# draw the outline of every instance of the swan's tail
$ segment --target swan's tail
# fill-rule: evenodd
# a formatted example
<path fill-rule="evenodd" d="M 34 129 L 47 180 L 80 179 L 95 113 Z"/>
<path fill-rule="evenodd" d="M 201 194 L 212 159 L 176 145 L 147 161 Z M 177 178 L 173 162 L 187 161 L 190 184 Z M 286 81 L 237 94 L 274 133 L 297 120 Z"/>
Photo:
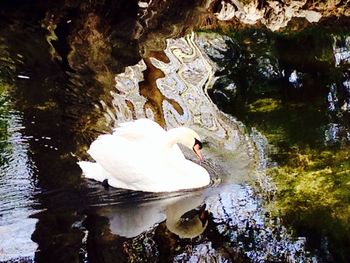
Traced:
<path fill-rule="evenodd" d="M 97 163 L 90 162 L 86 161 L 79 161 L 78 164 L 82 170 L 85 177 L 91 179 L 93 179 L 97 181 L 102 182 L 106 179 L 108 179 L 108 173 Z"/>

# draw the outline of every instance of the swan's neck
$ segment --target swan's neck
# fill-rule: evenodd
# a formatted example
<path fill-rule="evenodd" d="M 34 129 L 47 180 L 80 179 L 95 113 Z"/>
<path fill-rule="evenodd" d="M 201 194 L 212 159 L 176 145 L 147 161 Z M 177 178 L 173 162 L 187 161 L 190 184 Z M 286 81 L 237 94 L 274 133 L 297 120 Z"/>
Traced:
<path fill-rule="evenodd" d="M 169 148 L 169 149 L 173 147 L 174 145 L 178 143 L 183 144 L 183 145 L 188 147 L 188 142 L 186 141 L 187 137 L 188 136 L 186 136 L 188 132 L 187 128 L 181 127 L 177 128 L 174 128 L 167 131 L 165 139 L 165 146 Z"/>

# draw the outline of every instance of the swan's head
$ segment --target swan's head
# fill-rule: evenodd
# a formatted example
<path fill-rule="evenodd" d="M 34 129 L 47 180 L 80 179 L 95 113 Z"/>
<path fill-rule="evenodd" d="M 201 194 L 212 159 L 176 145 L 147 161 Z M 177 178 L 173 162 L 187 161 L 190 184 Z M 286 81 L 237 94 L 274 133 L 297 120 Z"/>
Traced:
<path fill-rule="evenodd" d="M 203 159 L 201 151 L 201 150 L 203 146 L 199 135 L 193 130 L 189 128 L 183 127 L 179 127 L 181 128 L 172 129 L 179 133 L 179 142 L 190 149 L 192 149 L 199 159 L 201 162 Z"/>
<path fill-rule="evenodd" d="M 202 147 L 202 142 L 200 140 L 196 139 L 195 138 L 195 142 L 193 147 L 192 148 L 195 153 L 198 157 L 200 161 L 203 161 L 203 157 L 201 151 L 201 150 L 203 146 Z"/>

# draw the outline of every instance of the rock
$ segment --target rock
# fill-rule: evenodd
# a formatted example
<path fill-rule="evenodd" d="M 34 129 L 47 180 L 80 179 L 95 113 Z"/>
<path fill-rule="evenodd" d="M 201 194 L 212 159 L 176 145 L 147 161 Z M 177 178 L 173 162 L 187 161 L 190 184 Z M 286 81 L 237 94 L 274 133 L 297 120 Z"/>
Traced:
<path fill-rule="evenodd" d="M 317 22 L 321 19 L 322 15 L 318 12 L 310 10 L 307 10 L 302 12 L 304 14 L 303 16 L 311 23 Z"/>
<path fill-rule="evenodd" d="M 217 18 L 220 20 L 230 20 L 235 17 L 235 13 L 236 9 L 235 8 L 232 4 L 228 3 L 225 3 L 223 0 L 222 3 L 222 7 L 219 13 L 216 13 Z"/>
<path fill-rule="evenodd" d="M 260 22 L 272 31 L 276 31 L 287 26 L 288 22 L 296 17 L 300 18 L 304 18 L 310 23 L 318 22 L 323 17 L 335 15 L 349 15 L 348 9 L 345 2 L 339 1 L 336 8 L 333 2 L 325 4 L 323 3 L 311 3 L 307 0 L 292 1 L 288 0 L 274 1 L 267 1 L 262 3 L 256 0 L 247 1 L 245 0 L 226 0 L 221 2 L 219 9 L 215 14 L 217 19 L 221 21 L 232 21 L 237 18 L 242 24 L 255 24 Z M 217 1 L 211 1 L 214 3 Z"/>

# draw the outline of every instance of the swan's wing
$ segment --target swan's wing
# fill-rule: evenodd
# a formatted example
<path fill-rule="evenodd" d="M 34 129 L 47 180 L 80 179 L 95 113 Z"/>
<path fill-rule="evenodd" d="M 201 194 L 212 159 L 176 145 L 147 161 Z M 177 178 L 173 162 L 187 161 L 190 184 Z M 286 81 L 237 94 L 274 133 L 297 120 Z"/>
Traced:
<path fill-rule="evenodd" d="M 164 136 L 165 132 L 165 130 L 157 123 L 151 120 L 147 119 L 139 119 L 134 121 L 122 123 L 118 127 L 113 130 L 113 135 L 116 136 L 120 136 L 128 140 L 131 140 L 136 141 L 154 137 L 155 138 L 160 136 Z"/>
<path fill-rule="evenodd" d="M 131 189 L 134 184 L 144 180 L 144 174 L 148 172 L 147 169 L 153 168 L 150 164 L 152 160 L 152 154 L 149 154 L 146 147 L 141 143 L 131 142 L 123 137 L 105 134 L 107 135 L 100 135 L 91 145 L 88 152 L 93 159 L 110 174 L 112 180 L 117 180 L 128 186 L 127 188 Z"/>
<path fill-rule="evenodd" d="M 166 132 L 159 124 L 149 119 L 140 119 L 136 120 L 119 124 L 119 126 L 113 130 L 113 135 L 122 137 L 130 141 L 136 142 L 138 141 L 155 139 L 157 142 L 163 136 L 165 136 Z M 173 154 L 179 158 L 184 158 L 184 156 L 178 145 L 173 145 Z"/>

